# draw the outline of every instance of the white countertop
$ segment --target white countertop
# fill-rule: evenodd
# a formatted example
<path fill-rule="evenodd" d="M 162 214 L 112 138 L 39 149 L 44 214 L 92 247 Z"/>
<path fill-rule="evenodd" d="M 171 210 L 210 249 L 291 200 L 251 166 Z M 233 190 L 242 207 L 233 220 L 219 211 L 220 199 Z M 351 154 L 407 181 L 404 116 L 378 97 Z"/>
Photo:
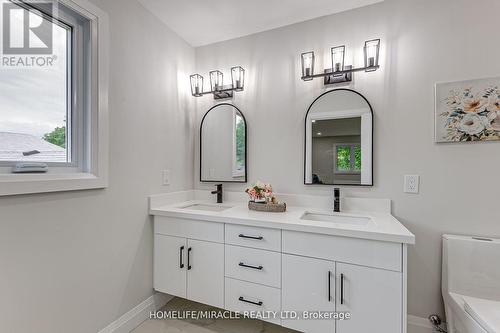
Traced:
<path fill-rule="evenodd" d="M 283 213 L 258 212 L 249 210 L 246 203 L 238 202 L 225 202 L 220 205 L 232 208 L 217 212 L 194 210 L 183 208 L 194 204 L 203 204 L 214 205 L 213 202 L 201 200 L 191 200 L 182 202 L 150 207 L 150 214 L 154 215 L 207 221 L 269 228 L 350 237 L 391 242 L 415 244 L 415 236 L 394 217 L 390 213 L 380 212 L 343 211 L 338 215 L 369 217 L 372 221 L 366 225 L 346 224 L 320 221 L 302 220 L 301 218 L 305 212 L 334 214 L 331 210 L 319 209 L 311 209 L 295 206 L 287 206 L 287 211 Z"/>

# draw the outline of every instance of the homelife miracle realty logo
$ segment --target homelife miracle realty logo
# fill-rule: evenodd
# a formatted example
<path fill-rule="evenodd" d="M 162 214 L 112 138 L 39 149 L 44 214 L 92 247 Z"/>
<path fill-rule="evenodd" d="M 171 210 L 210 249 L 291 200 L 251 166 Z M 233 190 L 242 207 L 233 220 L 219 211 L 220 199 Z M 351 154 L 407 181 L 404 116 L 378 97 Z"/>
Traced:
<path fill-rule="evenodd" d="M 54 3 L 50 1 L 40 1 L 36 0 L 22 1 L 18 0 L 4 1 L 0 0 L 2 3 L 2 11 L 0 29 L 2 29 L 2 52 L 1 67 L 5 68 L 34 67 L 48 67 L 52 66 L 56 58 L 53 54 L 53 25 L 52 20 L 54 16 Z M 38 9 L 43 7 L 43 12 Z"/>

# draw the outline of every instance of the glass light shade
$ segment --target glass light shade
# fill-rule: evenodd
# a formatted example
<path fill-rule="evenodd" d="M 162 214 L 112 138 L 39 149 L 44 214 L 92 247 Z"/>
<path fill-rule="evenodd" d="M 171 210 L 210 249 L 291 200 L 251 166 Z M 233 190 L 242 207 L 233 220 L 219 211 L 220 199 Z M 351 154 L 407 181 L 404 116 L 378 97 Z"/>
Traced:
<path fill-rule="evenodd" d="M 314 69 L 315 59 L 314 52 L 310 51 L 312 52 L 301 53 L 302 67 L 302 79 L 306 81 L 314 79 L 310 76 L 314 75 Z"/>
<path fill-rule="evenodd" d="M 245 70 L 240 66 L 235 66 L 237 67 L 232 67 L 231 71 L 232 81 L 232 86 L 234 90 L 238 91 L 242 91 L 244 88 Z"/>
<path fill-rule="evenodd" d="M 203 92 L 203 78 L 202 76 L 198 74 L 195 74 L 190 76 L 191 90 L 193 96 L 197 97 L 202 96 Z"/>
<path fill-rule="evenodd" d="M 334 73 L 344 71 L 345 51 L 345 45 L 341 46 L 331 48 L 332 66 L 332 72 Z"/>
<path fill-rule="evenodd" d="M 373 39 L 375 40 L 370 40 L 365 42 L 364 52 L 365 58 L 365 67 L 367 72 L 377 70 L 379 63 L 379 61 L 380 39 Z"/>
<path fill-rule="evenodd" d="M 210 72 L 210 79 L 211 91 L 214 92 L 218 91 L 222 89 L 223 89 L 223 73 L 217 70 Z"/>

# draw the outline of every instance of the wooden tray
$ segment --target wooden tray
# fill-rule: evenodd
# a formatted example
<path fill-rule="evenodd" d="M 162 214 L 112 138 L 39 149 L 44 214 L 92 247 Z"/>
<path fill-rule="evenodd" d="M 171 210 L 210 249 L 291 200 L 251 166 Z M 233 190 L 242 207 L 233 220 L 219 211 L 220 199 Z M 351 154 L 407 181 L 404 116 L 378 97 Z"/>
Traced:
<path fill-rule="evenodd" d="M 251 210 L 265 212 L 285 212 L 286 210 L 286 203 L 273 204 L 271 203 L 256 203 L 252 201 L 249 201 L 248 206 L 249 209 Z"/>

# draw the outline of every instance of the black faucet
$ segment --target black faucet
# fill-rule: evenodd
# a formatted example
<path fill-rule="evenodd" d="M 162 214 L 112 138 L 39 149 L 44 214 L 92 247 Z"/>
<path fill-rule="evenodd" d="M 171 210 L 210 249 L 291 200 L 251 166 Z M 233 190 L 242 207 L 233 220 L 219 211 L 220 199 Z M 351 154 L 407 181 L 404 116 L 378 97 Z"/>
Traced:
<path fill-rule="evenodd" d="M 340 212 L 340 188 L 335 188 L 334 191 L 334 212 Z"/>
<path fill-rule="evenodd" d="M 217 187 L 217 190 L 215 191 L 210 192 L 213 194 L 217 194 L 217 203 L 223 203 L 223 184 L 219 184 L 215 186 Z"/>

